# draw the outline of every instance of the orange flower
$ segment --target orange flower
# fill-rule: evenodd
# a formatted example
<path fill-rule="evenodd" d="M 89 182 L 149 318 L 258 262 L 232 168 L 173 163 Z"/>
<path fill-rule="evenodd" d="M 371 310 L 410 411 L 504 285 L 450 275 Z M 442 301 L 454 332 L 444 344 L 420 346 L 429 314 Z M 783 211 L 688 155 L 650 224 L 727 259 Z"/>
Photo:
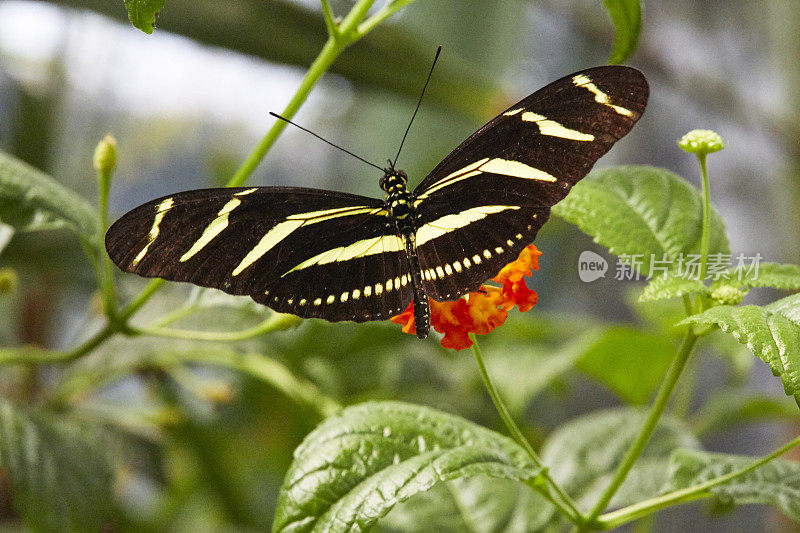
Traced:
<path fill-rule="evenodd" d="M 522 312 L 530 310 L 537 302 L 537 293 L 527 288 L 523 277 L 532 275 L 532 270 L 538 270 L 538 258 L 542 253 L 533 245 L 529 245 L 520 252 L 518 259 L 505 266 L 492 280 L 502 285 L 502 287 L 484 285 L 478 292 L 471 293 L 455 301 L 439 302 L 429 299 L 431 314 L 431 325 L 437 332 L 445 334 L 441 342 L 443 347 L 458 350 L 470 347 L 473 343 L 469 337 L 469 333 L 486 334 L 504 323 L 508 315 L 508 311 L 515 306 Z M 403 313 L 391 318 L 392 322 L 403 325 L 402 332 L 416 334 L 412 301 Z"/>

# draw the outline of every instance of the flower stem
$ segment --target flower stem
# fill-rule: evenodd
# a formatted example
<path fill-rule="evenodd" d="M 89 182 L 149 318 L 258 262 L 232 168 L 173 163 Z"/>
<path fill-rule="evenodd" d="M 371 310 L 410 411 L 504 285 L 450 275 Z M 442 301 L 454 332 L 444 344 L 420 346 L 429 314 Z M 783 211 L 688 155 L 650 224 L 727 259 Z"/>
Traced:
<path fill-rule="evenodd" d="M 710 189 L 706 163 L 707 154 L 703 153 L 697 154 L 701 171 L 703 195 L 702 206 L 702 222 L 701 245 L 700 270 L 700 282 L 704 283 L 707 272 L 708 255 L 710 244 Z M 704 311 L 704 300 L 702 296 L 698 295 L 697 303 L 700 311 Z"/>
<path fill-rule="evenodd" d="M 483 382 L 500 416 L 513 438 L 528 454 L 536 466 L 542 469 L 542 475 L 558 498 L 554 498 L 550 493 L 542 493 L 576 524 L 581 524 L 585 521 L 583 516 L 572 499 L 552 478 L 539 457 L 514 421 L 491 380 L 483 360 L 481 350 L 474 333 L 470 333 L 470 337 L 473 342 L 472 350 L 479 368 Z"/>
<path fill-rule="evenodd" d="M 750 472 L 786 453 L 800 444 L 800 435 L 788 443 L 766 456 L 755 461 L 751 464 L 738 470 L 696 485 L 662 495 L 600 516 L 594 523 L 599 529 L 611 529 L 640 518 L 666 507 L 711 496 L 710 489 L 718 485 L 725 483 Z"/>
<path fill-rule="evenodd" d="M 631 445 L 614 475 L 610 483 L 589 515 L 588 519 L 590 522 L 596 519 L 606 507 L 626 478 L 632 467 L 641 455 L 654 431 L 660 418 L 667 406 L 671 394 L 685 366 L 697 338 L 690 330 L 686 335 L 682 344 L 671 364 L 659 390 L 645 422 L 636 439 Z"/>

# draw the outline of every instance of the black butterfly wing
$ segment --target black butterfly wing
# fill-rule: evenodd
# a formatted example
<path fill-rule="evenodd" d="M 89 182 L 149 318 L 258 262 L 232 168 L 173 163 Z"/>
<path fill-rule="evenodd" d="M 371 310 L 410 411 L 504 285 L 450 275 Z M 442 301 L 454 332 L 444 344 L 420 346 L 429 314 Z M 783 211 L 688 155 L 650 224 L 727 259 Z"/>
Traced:
<path fill-rule="evenodd" d="M 435 168 L 414 191 L 417 217 L 417 247 L 426 293 L 434 299 L 449 300 L 475 290 L 516 257 L 521 249 L 532 241 L 549 216 L 551 206 L 564 198 L 574 184 L 584 177 L 596 162 L 615 142 L 628 133 L 645 109 L 648 97 L 648 85 L 643 75 L 632 67 L 604 66 L 581 71 L 565 77 L 537 91 L 496 117 L 468 138 Z"/>
<path fill-rule="evenodd" d="M 106 248 L 113 262 L 126 272 L 213 287 L 235 295 L 249 295 L 256 301 L 281 312 L 336 321 L 385 319 L 399 313 L 413 299 L 404 250 L 382 201 L 348 194 L 302 188 L 256 187 L 196 190 L 179 193 L 149 202 L 127 213 L 110 228 L 106 236 Z"/>

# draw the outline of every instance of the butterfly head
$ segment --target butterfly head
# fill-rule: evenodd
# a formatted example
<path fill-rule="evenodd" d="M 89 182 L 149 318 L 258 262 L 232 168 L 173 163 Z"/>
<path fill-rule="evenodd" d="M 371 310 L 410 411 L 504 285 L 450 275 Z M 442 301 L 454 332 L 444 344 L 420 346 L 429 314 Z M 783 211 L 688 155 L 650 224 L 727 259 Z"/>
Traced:
<path fill-rule="evenodd" d="M 405 171 L 390 169 L 385 172 L 384 176 L 380 179 L 379 184 L 380 188 L 389 194 L 398 193 L 405 190 L 408 178 Z"/>

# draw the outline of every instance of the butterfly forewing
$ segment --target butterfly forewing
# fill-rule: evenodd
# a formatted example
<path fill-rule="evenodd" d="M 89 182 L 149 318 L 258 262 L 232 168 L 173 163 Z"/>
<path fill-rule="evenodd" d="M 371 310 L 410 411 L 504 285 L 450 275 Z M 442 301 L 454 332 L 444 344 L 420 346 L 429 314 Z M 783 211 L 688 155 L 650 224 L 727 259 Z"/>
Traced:
<path fill-rule="evenodd" d="M 647 81 L 636 69 L 611 65 L 580 71 L 550 84 L 509 108 L 472 135 L 438 165 L 415 190 L 418 229 L 417 242 L 426 293 L 435 299 L 451 299 L 475 290 L 516 257 L 520 249 L 531 242 L 549 215 L 550 207 L 565 197 L 571 187 L 586 175 L 595 163 L 615 142 L 628 133 L 643 112 L 648 98 Z"/>
<path fill-rule="evenodd" d="M 111 227 L 106 237 L 106 247 L 112 260 L 124 271 L 220 289 L 232 294 L 250 295 L 253 299 L 281 312 L 291 312 L 304 317 L 321 317 L 331 320 L 372 320 L 386 318 L 398 313 L 411 300 L 410 277 L 405 267 L 404 252 L 382 201 L 348 194 L 299 188 L 257 187 L 253 188 L 213 189 L 183 192 L 147 203 L 126 214 Z"/>

